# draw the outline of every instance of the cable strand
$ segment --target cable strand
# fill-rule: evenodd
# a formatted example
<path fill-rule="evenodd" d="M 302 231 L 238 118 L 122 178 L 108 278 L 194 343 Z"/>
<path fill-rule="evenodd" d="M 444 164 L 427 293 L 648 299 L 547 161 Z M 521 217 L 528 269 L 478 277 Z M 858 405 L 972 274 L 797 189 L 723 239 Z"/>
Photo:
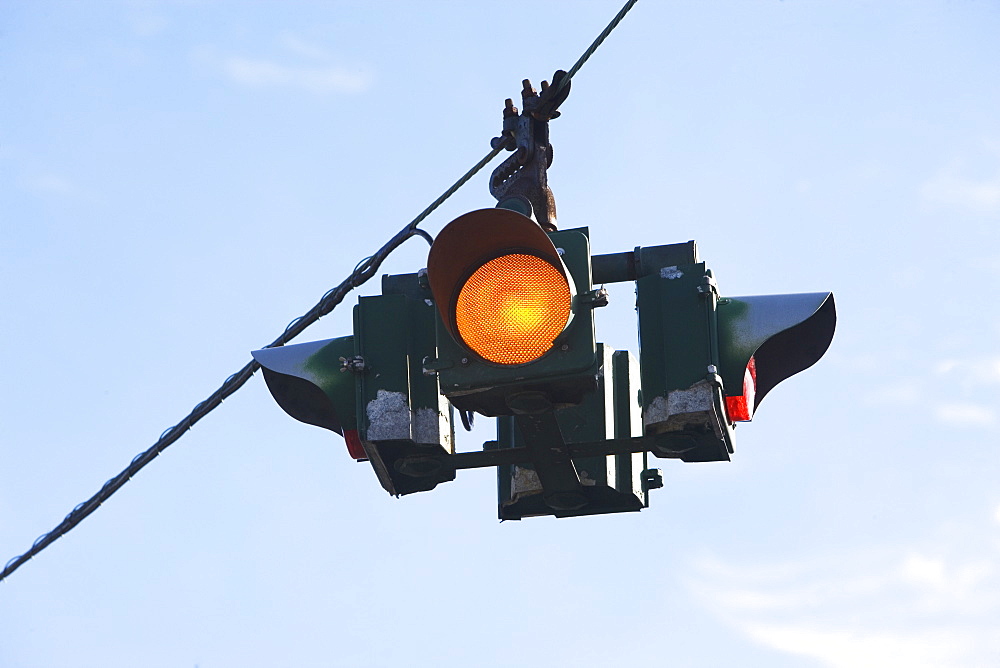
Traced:
<path fill-rule="evenodd" d="M 21 566 L 75 527 L 98 508 L 127 482 L 202 419 L 243 386 L 261 366 L 253 359 L 241 369 L 227 378 L 222 385 L 205 400 L 197 404 L 183 420 L 164 431 L 153 445 L 133 458 L 128 467 L 104 483 L 100 490 L 89 499 L 79 504 L 52 530 L 38 537 L 27 552 L 8 561 L 0 575 L 1 582 Z M 349 292 L 372 278 L 388 255 L 410 238 L 416 235 L 432 242 L 429 234 L 418 228 L 419 224 L 500 153 L 504 148 L 498 147 L 492 150 L 376 252 L 359 263 L 349 277 L 326 293 L 309 311 L 290 322 L 281 335 L 265 347 L 269 348 L 285 345 L 341 303 Z M 620 22 L 637 0 L 629 0 L 616 16 L 568 72 L 559 87 L 566 85 Z"/>
<path fill-rule="evenodd" d="M 638 0 L 628 0 L 618 13 L 570 69 L 560 83 L 556 93 L 569 83 L 572 78 L 600 46 L 610 34 L 619 24 L 636 3 Z"/>
<path fill-rule="evenodd" d="M 51 531 L 38 537 L 27 552 L 8 561 L 0 575 L 1 582 L 21 566 L 75 527 L 98 508 L 136 474 L 186 433 L 195 424 L 243 386 L 261 366 L 255 361 L 250 361 L 242 369 L 228 377 L 214 393 L 200 403 L 180 422 L 164 431 L 152 446 L 134 458 L 126 469 L 106 482 L 97 493 L 77 506 Z M 501 151 L 494 149 L 489 153 L 413 220 L 404 227 L 374 254 L 359 263 L 349 277 L 328 292 L 308 312 L 290 322 L 281 335 L 265 347 L 277 347 L 286 344 L 340 304 L 349 292 L 372 278 L 389 254 L 413 236 L 428 237 L 427 233 L 416 226 L 495 157 Z"/>

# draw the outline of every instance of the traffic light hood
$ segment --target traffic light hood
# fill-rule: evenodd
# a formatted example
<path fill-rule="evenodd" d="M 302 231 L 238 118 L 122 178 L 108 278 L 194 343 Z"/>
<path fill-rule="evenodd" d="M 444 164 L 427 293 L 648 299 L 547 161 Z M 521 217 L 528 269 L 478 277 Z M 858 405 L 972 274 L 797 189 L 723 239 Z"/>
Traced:
<path fill-rule="evenodd" d="M 357 429 L 355 410 L 356 405 L 354 379 L 351 373 L 340 373 L 340 359 L 354 355 L 354 336 L 258 350 L 251 353 L 261 366 L 266 384 L 274 399 L 285 412 L 296 420 L 333 431 L 339 434 Z"/>
<path fill-rule="evenodd" d="M 438 234 L 428 257 L 428 281 L 443 323 L 450 334 L 486 360 L 500 364 L 519 364 L 533 361 L 546 352 L 567 324 L 576 287 L 557 250 L 547 234 L 532 220 L 516 212 L 505 209 L 483 209 L 466 214 L 454 220 Z"/>
<path fill-rule="evenodd" d="M 825 353 L 831 343 L 836 324 L 836 312 L 833 293 L 816 293 L 733 297 L 720 300 L 718 307 L 720 372 L 728 385 L 742 378 L 752 357 L 755 365 L 756 387 L 753 409 L 757 407 L 768 392 L 781 381 L 815 364 Z"/>

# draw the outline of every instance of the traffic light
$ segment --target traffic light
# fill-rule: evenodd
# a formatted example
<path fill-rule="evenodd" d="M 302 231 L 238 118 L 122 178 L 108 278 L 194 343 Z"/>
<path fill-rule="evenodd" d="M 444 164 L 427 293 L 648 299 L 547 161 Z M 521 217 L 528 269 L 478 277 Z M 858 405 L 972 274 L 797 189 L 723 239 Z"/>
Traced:
<path fill-rule="evenodd" d="M 649 450 L 658 456 L 678 458 L 687 462 L 728 460 L 734 449 L 733 427 L 736 422 L 749 421 L 766 393 L 783 380 L 814 364 L 827 350 L 832 340 L 836 319 L 833 294 L 821 293 L 721 298 L 712 272 L 692 254 L 688 263 L 647 268 L 645 275 L 637 277 L 637 308 L 639 321 L 644 433 L 651 438 Z"/>
<path fill-rule="evenodd" d="M 587 228 L 546 233 L 527 216 L 504 209 L 489 209 L 463 215 L 444 228 L 432 245 L 426 272 L 382 277 L 382 295 L 361 297 L 355 307 L 353 336 L 254 352 L 272 394 L 283 409 L 298 420 L 341 433 L 353 458 L 369 460 L 385 490 L 398 495 L 433 489 L 438 483 L 454 479 L 458 469 L 497 466 L 499 518 L 514 519 L 544 514 L 560 517 L 638 510 L 647 506 L 649 490 L 663 485 L 658 471 L 647 468 L 647 454 L 690 462 L 728 460 L 734 451 L 734 425 L 752 419 L 764 396 L 783 380 L 815 363 L 830 346 L 837 318 L 831 293 L 721 297 L 712 271 L 698 258 L 694 242 L 636 249 L 631 252 L 591 256 Z M 596 342 L 594 309 L 607 303 L 607 292 L 592 285 L 635 281 L 640 350 L 638 364 L 630 354 Z M 452 408 L 497 417 L 497 438 L 478 452 L 455 452 Z"/>
<path fill-rule="evenodd" d="M 733 451 L 733 434 L 725 412 L 722 381 L 718 373 L 717 293 L 713 276 L 702 261 L 688 264 L 649 268 L 649 273 L 636 280 L 637 306 L 639 325 L 644 434 L 648 436 L 664 435 L 662 439 L 651 439 L 651 451 L 660 456 L 677 457 L 685 461 L 704 461 L 727 460 Z"/>
<path fill-rule="evenodd" d="M 698 257 L 694 240 L 592 257 L 588 228 L 558 230 L 554 197 L 546 177 L 553 158 L 548 125 L 569 93 L 569 73 L 560 70 L 537 92 L 528 79 L 522 80 L 522 112 L 508 98 L 503 109 L 503 130 L 490 146 L 512 152 L 490 175 L 489 189 L 498 206 L 466 213 L 445 226 L 432 242 L 425 271 L 383 278 L 381 296 L 361 297 L 354 311 L 354 336 L 254 352 L 278 405 L 296 419 L 342 433 L 354 458 L 369 460 L 385 490 L 397 495 L 429 490 L 467 468 L 496 467 L 500 520 L 546 514 L 562 517 L 638 510 L 648 506 L 648 491 L 663 486 L 660 472 L 647 467 L 647 455 L 697 462 L 728 460 L 733 452 L 735 423 L 751 420 L 765 395 L 778 383 L 815 363 L 829 347 L 837 321 L 832 293 L 722 298 L 713 274 Z M 640 358 L 596 341 L 594 310 L 609 303 L 604 284 L 635 282 Z M 452 411 L 457 408 L 467 429 L 474 412 L 497 419 L 497 440 L 484 443 L 481 451 L 455 452 Z"/>
<path fill-rule="evenodd" d="M 599 362 L 596 352 L 593 309 L 603 304 L 600 292 L 592 289 L 589 240 L 586 228 L 546 233 L 533 220 L 515 211 L 500 208 L 475 211 L 455 219 L 439 233 L 428 256 L 427 277 L 440 318 L 437 336 L 437 356 L 425 366 L 440 375 L 441 390 L 456 408 L 493 417 L 579 404 L 595 389 Z"/>
<path fill-rule="evenodd" d="M 436 376 L 423 373 L 423 363 L 434 351 L 435 312 L 417 274 L 383 276 L 383 295 L 361 298 L 354 310 L 354 336 L 326 341 L 259 350 L 252 353 L 262 367 L 267 385 L 278 404 L 295 419 L 343 434 L 352 457 L 369 460 L 382 486 L 391 494 L 400 495 L 433 489 L 438 483 L 455 479 L 455 471 L 446 466 L 444 456 L 455 452 L 450 406 L 440 393 Z"/>

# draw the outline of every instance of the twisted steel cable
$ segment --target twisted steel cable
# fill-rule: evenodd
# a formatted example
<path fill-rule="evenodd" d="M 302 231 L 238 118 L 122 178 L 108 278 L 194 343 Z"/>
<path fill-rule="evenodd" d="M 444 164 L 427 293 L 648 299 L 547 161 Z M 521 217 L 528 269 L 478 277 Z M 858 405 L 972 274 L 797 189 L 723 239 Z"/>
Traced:
<path fill-rule="evenodd" d="M 185 432 L 243 386 L 261 366 L 253 359 L 241 369 L 227 378 L 217 390 L 199 404 L 180 422 L 164 431 L 153 445 L 135 457 L 125 469 L 105 483 L 97 493 L 74 508 L 55 528 L 36 539 L 28 551 L 8 561 L 0 575 L 1 582 L 21 566 L 75 527 L 98 508 L 137 473 L 168 447 L 181 438 Z M 340 304 L 349 292 L 372 278 L 389 254 L 413 236 L 420 236 L 430 242 L 433 238 L 417 226 L 501 152 L 504 147 L 498 146 L 491 151 L 376 252 L 358 264 L 348 278 L 330 290 L 307 312 L 289 323 L 281 335 L 265 347 L 278 347 L 286 344 Z M 591 56 L 637 1 L 628 0 L 621 10 L 563 78 L 558 87 L 562 89 Z"/>
<path fill-rule="evenodd" d="M 231 376 L 211 395 L 199 404 L 180 422 L 166 430 L 150 448 L 136 456 L 124 470 L 106 482 L 96 494 L 78 505 L 54 529 L 38 538 L 27 552 L 10 560 L 0 574 L 0 582 L 56 540 L 67 533 L 98 508 L 137 473 L 177 440 L 196 423 L 244 385 L 261 366 L 253 360 Z M 361 262 L 347 279 L 329 291 L 307 312 L 290 323 L 279 337 L 265 347 L 277 347 L 286 344 L 340 304 L 349 292 L 372 278 L 389 254 L 414 235 L 430 240 L 430 235 L 418 227 L 423 220 L 495 157 L 501 149 L 494 149 L 489 153 L 413 220 L 404 227 L 374 254 Z"/>

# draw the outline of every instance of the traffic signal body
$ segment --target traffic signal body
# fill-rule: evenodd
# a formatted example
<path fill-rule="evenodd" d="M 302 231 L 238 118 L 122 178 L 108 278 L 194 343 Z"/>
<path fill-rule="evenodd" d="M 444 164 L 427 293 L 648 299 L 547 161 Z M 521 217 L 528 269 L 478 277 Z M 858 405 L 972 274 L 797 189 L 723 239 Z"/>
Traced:
<path fill-rule="evenodd" d="M 382 486 L 392 494 L 400 495 L 433 489 L 438 483 L 455 479 L 455 472 L 444 464 L 444 456 L 455 452 L 450 406 L 439 390 L 436 376 L 423 374 L 422 363 L 434 350 L 435 311 L 429 303 L 429 292 L 420 286 L 417 274 L 383 277 L 383 296 L 361 297 L 354 311 L 355 336 L 330 341 L 258 350 L 253 355 L 261 365 L 270 391 L 280 406 L 294 418 L 344 434 L 353 457 L 369 460 Z"/>
<path fill-rule="evenodd" d="M 454 452 L 451 410 L 445 398 L 440 394 L 436 377 L 423 374 L 423 361 L 434 353 L 435 312 L 426 289 L 421 288 L 416 273 L 383 278 L 383 295 L 360 298 L 354 314 L 354 324 L 358 355 L 364 367 L 358 375 L 358 406 L 363 407 L 358 416 L 363 444 L 382 484 L 390 493 L 405 494 L 432 489 L 437 483 L 455 479 L 454 471 L 444 466 L 441 456 Z"/>
<path fill-rule="evenodd" d="M 370 461 L 384 489 L 396 495 L 429 490 L 467 468 L 497 467 L 499 518 L 514 519 L 537 515 L 572 516 L 638 510 L 648 506 L 648 491 L 663 486 L 660 471 L 647 468 L 647 454 L 690 462 L 729 460 L 734 451 L 734 424 L 752 419 L 763 398 L 780 382 L 815 363 L 829 347 L 837 319 L 832 293 L 721 298 L 713 274 L 698 257 L 694 240 L 591 257 L 588 228 L 557 231 L 555 201 L 546 176 L 553 157 L 548 124 L 569 92 L 569 74 L 560 70 L 537 93 L 528 80 L 522 80 L 522 112 L 506 100 L 502 133 L 490 145 L 513 152 L 490 176 L 490 190 L 498 207 L 470 212 L 450 222 L 433 240 L 425 271 L 382 278 L 382 295 L 361 297 L 354 311 L 354 336 L 255 352 L 275 401 L 295 419 L 343 434 L 353 458 Z M 609 303 L 604 284 L 635 281 L 640 359 L 596 341 L 594 310 Z M 474 412 L 497 419 L 497 440 L 484 443 L 481 451 L 455 452 L 452 414 L 456 408 L 468 429 Z"/>
<path fill-rule="evenodd" d="M 733 434 L 725 410 L 721 378 L 718 373 L 717 293 L 714 278 L 703 262 L 655 268 L 636 281 L 638 316 L 639 320 L 644 434 L 665 436 L 654 440 L 651 450 L 660 457 L 676 457 L 686 461 L 707 461 L 728 460 L 733 450 Z"/>
<path fill-rule="evenodd" d="M 343 434 L 353 458 L 369 461 L 385 490 L 397 495 L 429 490 L 466 468 L 497 467 L 499 518 L 512 519 L 538 515 L 570 516 L 639 510 L 649 505 L 648 490 L 662 486 L 660 471 L 647 468 L 647 454 L 690 462 L 727 461 L 734 452 L 734 423 L 752 419 L 764 396 L 783 380 L 815 363 L 829 347 L 837 320 L 832 293 L 721 298 L 713 274 L 697 256 L 694 241 L 591 257 L 587 228 L 545 232 L 532 219 L 509 209 L 487 209 L 464 214 L 443 229 L 431 247 L 426 272 L 383 277 L 382 295 L 361 297 L 354 311 L 354 336 L 254 352 L 274 398 L 293 418 Z M 596 341 L 594 309 L 607 303 L 607 292 L 593 288 L 594 283 L 635 282 L 640 347 L 639 360 Z M 497 440 L 485 443 L 481 451 L 455 452 L 452 409 L 497 418 Z"/>
<path fill-rule="evenodd" d="M 734 449 L 733 423 L 750 420 L 765 395 L 778 383 L 814 364 L 829 348 L 837 321 L 832 293 L 817 293 L 720 298 L 714 277 L 702 262 L 651 268 L 636 281 L 642 372 L 644 433 L 650 436 L 661 435 L 653 440 L 649 451 L 661 457 L 675 457 L 687 462 L 728 460 Z"/>

